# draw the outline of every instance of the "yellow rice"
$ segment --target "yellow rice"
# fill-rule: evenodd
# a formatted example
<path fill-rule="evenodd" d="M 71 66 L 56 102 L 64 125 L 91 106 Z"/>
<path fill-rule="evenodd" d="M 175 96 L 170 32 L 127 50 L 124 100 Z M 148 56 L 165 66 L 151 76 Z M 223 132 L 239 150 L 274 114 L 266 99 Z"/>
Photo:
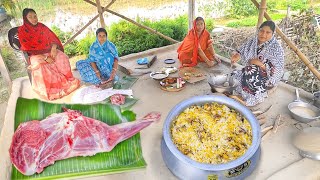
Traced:
<path fill-rule="evenodd" d="M 202 163 L 220 164 L 229 162 L 238 158 L 244 154 L 251 145 L 252 141 L 252 130 L 250 124 L 242 115 L 226 106 L 215 103 L 211 103 L 200 106 L 195 105 L 186 109 L 173 121 L 171 129 L 172 139 L 177 148 L 184 154 L 196 161 Z"/>

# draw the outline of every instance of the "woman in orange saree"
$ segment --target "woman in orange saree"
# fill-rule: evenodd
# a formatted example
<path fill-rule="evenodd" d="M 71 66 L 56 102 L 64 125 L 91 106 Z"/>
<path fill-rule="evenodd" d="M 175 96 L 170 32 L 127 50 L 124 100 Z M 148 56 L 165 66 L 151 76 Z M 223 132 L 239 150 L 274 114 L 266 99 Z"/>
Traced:
<path fill-rule="evenodd" d="M 211 67 L 215 65 L 214 61 L 217 60 L 216 61 L 220 62 L 219 59 L 215 58 L 215 54 L 213 46 L 213 41 L 210 37 L 210 33 L 206 30 L 205 26 L 205 22 L 203 18 L 202 17 L 198 17 L 194 20 L 193 24 L 193 28 L 189 31 L 187 35 L 184 39 L 182 43 L 179 47 L 177 51 L 178 53 L 178 58 L 183 67 L 192 67 L 197 65 L 200 60 L 200 62 L 204 62 L 210 67 Z"/>
<path fill-rule="evenodd" d="M 25 8 L 23 11 L 23 25 L 18 28 L 18 35 L 21 46 L 21 50 L 27 52 L 30 57 L 30 66 L 27 68 L 31 69 L 32 82 L 32 86 L 35 92 L 42 98 L 49 100 L 57 99 L 67 95 L 79 87 L 80 81 L 73 77 L 70 66 L 68 57 L 63 53 L 64 49 L 58 37 L 46 26 L 38 21 L 36 13 L 33 9 Z"/>

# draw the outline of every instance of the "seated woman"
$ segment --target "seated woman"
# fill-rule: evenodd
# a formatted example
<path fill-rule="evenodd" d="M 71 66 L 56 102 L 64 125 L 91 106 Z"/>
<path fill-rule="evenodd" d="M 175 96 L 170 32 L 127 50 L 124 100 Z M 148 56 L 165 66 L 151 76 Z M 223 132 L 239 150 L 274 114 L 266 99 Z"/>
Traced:
<path fill-rule="evenodd" d="M 242 70 L 236 72 L 234 76 L 237 81 L 238 81 L 239 85 L 236 89 L 236 92 L 239 93 L 247 106 L 253 106 L 260 103 L 264 101 L 264 98 L 267 97 L 267 90 L 277 85 L 281 78 L 284 72 L 284 52 L 281 46 L 274 36 L 275 27 L 275 23 L 271 21 L 264 21 L 259 28 L 257 36 L 247 42 L 241 46 L 239 50 L 232 55 L 231 60 L 232 63 L 237 62 L 241 57 L 241 64 L 245 66 Z"/>
<path fill-rule="evenodd" d="M 204 62 L 210 67 L 214 66 L 214 60 L 216 60 L 220 63 L 219 59 L 215 58 L 215 54 L 213 46 L 213 41 L 210 37 L 210 36 L 209 32 L 205 29 L 205 22 L 203 18 L 202 17 L 198 17 L 194 20 L 193 24 L 193 28 L 189 31 L 187 35 L 184 39 L 182 43 L 179 47 L 177 51 L 178 53 L 178 58 L 180 61 L 183 67 L 191 67 L 196 66 L 199 61 Z"/>
<path fill-rule="evenodd" d="M 21 50 L 27 52 L 30 57 L 30 66 L 28 67 L 31 71 L 32 81 L 32 86 L 35 92 L 41 97 L 48 100 L 58 99 L 69 94 L 79 87 L 80 81 L 73 76 L 70 66 L 68 57 L 63 53 L 64 49 L 58 37 L 46 26 L 38 21 L 37 14 L 33 9 L 25 8 L 23 11 L 23 25 L 18 28 L 18 35 L 21 46 Z"/>
<path fill-rule="evenodd" d="M 91 83 L 96 85 L 100 85 L 104 84 L 118 80 L 116 73 L 118 66 L 118 61 L 119 59 L 117 50 L 114 44 L 107 39 L 107 31 L 103 28 L 99 28 L 96 32 L 97 39 L 91 46 L 89 52 L 89 57 L 85 60 L 81 60 L 76 63 L 76 66 L 80 73 L 83 82 Z"/>

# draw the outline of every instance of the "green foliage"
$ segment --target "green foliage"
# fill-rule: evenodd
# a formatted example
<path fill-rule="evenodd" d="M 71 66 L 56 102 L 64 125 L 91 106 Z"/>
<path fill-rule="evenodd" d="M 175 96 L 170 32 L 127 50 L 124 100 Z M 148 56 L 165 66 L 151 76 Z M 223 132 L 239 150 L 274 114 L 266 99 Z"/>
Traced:
<path fill-rule="evenodd" d="M 171 44 L 169 41 L 159 36 L 160 35 L 153 34 L 148 31 L 130 23 L 125 21 L 121 21 L 118 23 L 112 24 L 108 31 L 109 34 L 108 37 L 116 46 L 118 50 L 120 56 L 143 51 L 154 48 L 159 47 L 165 46 Z M 153 22 L 146 20 L 139 20 L 139 22 L 167 36 L 180 41 L 184 38 L 187 32 L 187 20 L 186 16 L 182 16 L 175 19 L 163 19 L 159 21 Z"/>
<path fill-rule="evenodd" d="M 214 20 L 212 19 L 205 19 L 206 29 L 210 32 L 213 30 L 214 26 Z"/>
<path fill-rule="evenodd" d="M 308 8 L 308 4 L 307 0 L 289 0 L 288 2 L 287 0 L 287 5 L 290 5 L 293 11 L 294 10 L 304 10 Z"/>
<path fill-rule="evenodd" d="M 254 5 L 250 0 L 229 0 L 229 5 L 227 8 L 227 12 L 229 12 L 229 17 L 237 18 L 241 18 L 242 17 L 256 15 L 257 13 L 257 9 Z"/>
<path fill-rule="evenodd" d="M 240 20 L 230 21 L 232 22 L 227 23 L 227 25 L 225 26 L 230 27 L 236 28 L 243 27 L 251 27 L 256 26 L 258 19 L 258 17 L 256 16 L 252 16 L 250 17 L 244 18 Z M 285 14 L 271 14 L 271 19 L 275 21 L 281 19 L 285 17 Z"/>
<path fill-rule="evenodd" d="M 1 51 L 1 54 L 8 69 L 10 74 L 10 77 L 13 79 L 27 75 L 26 74 L 26 72 L 24 62 L 17 59 L 12 48 L 8 46 L 2 46 L 0 47 Z"/>
<path fill-rule="evenodd" d="M 51 28 L 52 30 L 58 37 L 62 43 L 66 42 L 67 40 L 71 38 L 72 34 L 71 32 L 64 32 L 56 26 L 54 26 Z M 73 41 L 69 44 L 64 47 L 65 52 L 69 57 L 72 56 L 73 56 L 78 54 L 77 49 L 78 41 L 75 40 Z"/>
<path fill-rule="evenodd" d="M 0 0 L 0 7 L 4 7 L 8 12 L 9 9 L 10 12 L 14 12 L 14 11 L 16 7 L 13 1 L 14 0 Z"/>
<path fill-rule="evenodd" d="M 77 52 L 77 54 L 82 55 L 88 55 L 89 53 L 89 51 L 91 44 L 95 41 L 96 37 L 92 34 L 90 34 L 88 35 L 84 38 L 80 40 L 77 44 L 76 50 Z"/>

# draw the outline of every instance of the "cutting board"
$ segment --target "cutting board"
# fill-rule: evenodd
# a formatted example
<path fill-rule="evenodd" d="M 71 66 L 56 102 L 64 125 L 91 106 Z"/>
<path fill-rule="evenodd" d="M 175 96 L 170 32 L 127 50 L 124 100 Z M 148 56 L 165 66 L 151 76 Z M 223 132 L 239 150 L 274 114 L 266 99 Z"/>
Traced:
<path fill-rule="evenodd" d="M 191 83 L 195 83 L 206 79 L 205 72 L 205 71 L 199 68 L 193 67 L 183 67 L 179 69 L 179 76 L 185 80 L 187 82 Z"/>

